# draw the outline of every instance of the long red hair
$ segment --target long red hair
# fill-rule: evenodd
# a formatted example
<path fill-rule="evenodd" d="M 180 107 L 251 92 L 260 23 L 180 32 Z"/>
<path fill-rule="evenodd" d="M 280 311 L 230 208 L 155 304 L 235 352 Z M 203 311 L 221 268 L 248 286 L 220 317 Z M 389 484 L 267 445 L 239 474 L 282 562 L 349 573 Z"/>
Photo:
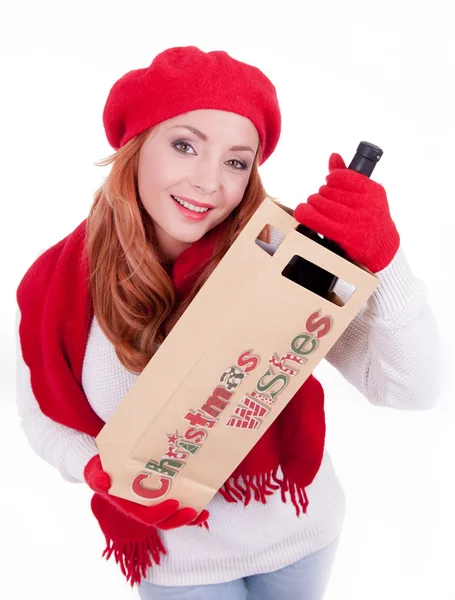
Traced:
<path fill-rule="evenodd" d="M 140 373 L 147 364 L 173 326 L 266 196 L 258 171 L 259 147 L 242 201 L 227 218 L 225 235 L 218 241 L 213 255 L 187 299 L 181 303 L 177 303 L 173 284 L 167 272 L 157 244 L 152 220 L 144 208 L 138 194 L 137 177 L 140 150 L 151 129 L 138 135 L 109 157 L 96 164 L 103 166 L 112 165 L 108 176 L 95 194 L 87 221 L 87 248 L 89 263 L 90 286 L 94 312 L 100 326 L 115 348 L 120 362 L 131 372 Z M 265 241 L 269 241 L 270 232 L 266 228 L 259 237 Z"/>

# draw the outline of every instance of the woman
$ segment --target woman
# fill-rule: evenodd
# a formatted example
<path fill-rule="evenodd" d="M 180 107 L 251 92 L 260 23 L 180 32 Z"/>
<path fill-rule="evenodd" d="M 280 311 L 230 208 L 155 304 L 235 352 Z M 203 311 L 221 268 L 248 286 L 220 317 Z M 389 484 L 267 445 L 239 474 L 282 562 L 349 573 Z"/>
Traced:
<path fill-rule="evenodd" d="M 182 507 L 172 498 L 149 508 L 109 495 L 110 477 L 103 470 L 94 439 L 178 319 L 266 195 L 257 169 L 274 151 L 280 135 L 281 118 L 275 88 L 260 70 L 230 57 L 226 52 L 202 52 L 194 46 L 164 50 L 147 68 L 129 72 L 112 87 L 104 111 L 104 125 L 109 142 L 117 152 L 103 164 L 113 164 L 109 175 L 95 196 L 88 218 L 64 239 L 41 255 L 26 273 L 18 289 L 22 378 L 32 383 L 17 399 L 24 429 L 32 447 L 70 482 L 86 482 L 94 492 L 91 507 L 107 540 L 106 557 L 113 555 L 132 584 L 138 583 L 141 598 L 235 599 L 302 598 L 316 600 L 323 597 L 343 520 L 346 500 L 324 447 L 325 428 L 322 386 L 311 376 L 199 516 L 191 507 Z M 383 186 L 346 168 L 340 155 L 331 154 L 326 185 L 295 209 L 295 219 L 339 243 L 350 257 L 377 274 L 381 284 L 326 357 L 371 403 L 405 409 L 430 408 L 437 394 L 436 366 L 424 348 L 437 344 L 435 322 L 426 302 L 425 286 L 415 279 L 406 261 Z M 270 242 L 270 231 L 261 236 Z"/>

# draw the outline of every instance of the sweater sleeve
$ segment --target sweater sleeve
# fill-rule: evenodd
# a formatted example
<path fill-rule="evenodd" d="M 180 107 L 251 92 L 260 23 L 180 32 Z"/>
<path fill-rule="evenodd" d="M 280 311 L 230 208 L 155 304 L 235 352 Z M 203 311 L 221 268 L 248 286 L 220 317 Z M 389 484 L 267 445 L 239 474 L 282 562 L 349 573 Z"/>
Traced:
<path fill-rule="evenodd" d="M 20 313 L 18 309 L 16 325 L 16 402 L 22 428 L 31 447 L 40 457 L 58 469 L 64 479 L 73 483 L 84 482 L 83 472 L 86 464 L 98 451 L 93 437 L 70 428 L 54 421 L 42 413 L 33 393 L 30 380 L 30 370 L 23 359 L 18 331 L 20 319 Z"/>
<path fill-rule="evenodd" d="M 364 306 L 326 356 L 327 360 L 372 404 L 406 410 L 421 410 L 433 407 L 440 392 L 440 344 L 437 324 L 427 300 L 427 291 L 425 285 L 413 275 L 401 247 L 391 264 L 376 275 L 381 283 Z M 335 290 L 343 298 L 343 288 Z"/>

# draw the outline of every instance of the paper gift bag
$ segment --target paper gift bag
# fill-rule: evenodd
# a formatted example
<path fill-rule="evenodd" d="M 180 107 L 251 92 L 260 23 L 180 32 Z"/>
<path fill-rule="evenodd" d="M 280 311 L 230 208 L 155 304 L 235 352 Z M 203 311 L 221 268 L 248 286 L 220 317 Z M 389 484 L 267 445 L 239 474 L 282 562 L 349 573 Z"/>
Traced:
<path fill-rule="evenodd" d="M 112 476 L 111 494 L 147 505 L 171 498 L 178 499 L 182 505 L 202 510 L 279 414 L 354 318 L 378 284 L 378 279 L 367 270 L 340 257 L 294 230 L 298 224 L 291 214 L 270 199 L 266 198 L 147 365 L 96 439 L 103 467 Z M 318 296 L 283 276 L 282 271 L 294 255 L 301 256 L 352 285 L 355 291 L 345 304 L 335 296 L 333 302 Z M 282 232 L 284 238 L 274 254 L 270 256 L 255 240 L 267 224 Z"/>

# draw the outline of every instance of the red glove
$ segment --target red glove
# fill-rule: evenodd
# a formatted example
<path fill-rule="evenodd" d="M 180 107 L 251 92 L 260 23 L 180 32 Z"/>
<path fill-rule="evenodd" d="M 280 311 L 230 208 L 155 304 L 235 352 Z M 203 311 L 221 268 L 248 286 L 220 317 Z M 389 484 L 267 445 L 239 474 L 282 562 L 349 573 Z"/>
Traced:
<path fill-rule="evenodd" d="M 111 484 L 110 475 L 103 470 L 99 454 L 91 458 L 84 470 L 84 476 L 87 483 L 92 490 L 104 497 L 121 512 L 147 525 L 152 525 L 162 530 L 167 530 L 187 525 L 200 525 L 207 521 L 209 514 L 207 510 L 203 510 L 199 515 L 195 510 L 189 507 L 178 509 L 179 503 L 177 500 L 169 499 L 152 506 L 144 506 L 128 500 L 117 497 L 108 493 Z"/>
<path fill-rule="evenodd" d="M 347 254 L 349 258 L 367 267 L 371 272 L 375 273 L 385 268 L 392 260 L 398 249 L 400 241 L 399 235 L 390 214 L 386 193 L 383 187 L 366 176 L 347 168 L 340 154 L 331 154 L 329 162 L 329 174 L 326 178 L 327 185 L 322 186 L 317 194 L 309 196 L 307 203 L 298 204 L 294 212 L 294 218 L 300 223 L 337 243 Z"/>

